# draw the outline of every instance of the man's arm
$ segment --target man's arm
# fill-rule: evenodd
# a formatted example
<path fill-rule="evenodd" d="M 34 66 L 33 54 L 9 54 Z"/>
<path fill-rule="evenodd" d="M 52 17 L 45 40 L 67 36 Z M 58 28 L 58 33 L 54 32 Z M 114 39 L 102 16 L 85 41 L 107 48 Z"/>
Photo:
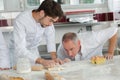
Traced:
<path fill-rule="evenodd" d="M 51 57 L 53 60 L 57 58 L 56 52 L 51 52 L 50 55 L 51 53 Z"/>
<path fill-rule="evenodd" d="M 63 64 L 63 61 L 61 59 L 57 58 L 57 53 L 55 52 L 51 52 L 51 56 L 52 60 L 53 60 L 58 63 L 61 64 Z"/>
<path fill-rule="evenodd" d="M 113 58 L 115 46 L 116 46 L 117 38 L 117 32 L 116 34 L 112 36 L 109 40 L 108 53 L 108 54 L 104 56 L 109 59 Z"/>
<path fill-rule="evenodd" d="M 53 25 L 51 26 L 46 28 L 45 33 L 46 40 L 47 44 L 47 49 L 48 51 L 51 55 L 52 60 L 53 60 L 58 63 L 62 64 L 62 60 L 61 60 L 57 58 L 56 50 L 56 46 L 55 43 L 56 45 L 55 40 L 55 30 Z"/>

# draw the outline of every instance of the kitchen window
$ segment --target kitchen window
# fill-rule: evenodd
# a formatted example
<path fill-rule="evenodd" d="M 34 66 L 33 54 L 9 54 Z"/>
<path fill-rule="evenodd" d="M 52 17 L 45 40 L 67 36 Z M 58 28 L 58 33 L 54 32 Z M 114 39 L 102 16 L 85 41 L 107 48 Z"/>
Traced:
<path fill-rule="evenodd" d="M 4 4 L 3 0 L 0 0 L 0 10 L 4 10 Z"/>

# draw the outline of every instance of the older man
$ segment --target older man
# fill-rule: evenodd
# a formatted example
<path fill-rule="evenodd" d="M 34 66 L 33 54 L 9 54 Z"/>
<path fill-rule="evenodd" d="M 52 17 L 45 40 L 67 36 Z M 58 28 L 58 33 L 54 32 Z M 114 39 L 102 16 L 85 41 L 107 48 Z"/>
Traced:
<path fill-rule="evenodd" d="M 59 46 L 57 51 L 57 55 L 59 58 L 64 60 L 65 62 L 70 60 L 82 60 L 89 59 L 93 56 L 99 55 L 100 56 L 104 55 L 102 53 L 102 49 L 106 41 L 109 40 L 109 43 L 108 52 L 105 56 L 106 58 L 111 59 L 113 57 L 114 53 L 115 43 L 116 45 L 117 33 L 116 35 L 117 31 L 117 27 L 110 27 L 108 28 L 103 30 L 97 31 L 86 32 L 77 34 L 72 32 L 69 32 L 65 34 L 64 35 L 62 39 L 62 44 L 59 45 L 61 46 Z"/>

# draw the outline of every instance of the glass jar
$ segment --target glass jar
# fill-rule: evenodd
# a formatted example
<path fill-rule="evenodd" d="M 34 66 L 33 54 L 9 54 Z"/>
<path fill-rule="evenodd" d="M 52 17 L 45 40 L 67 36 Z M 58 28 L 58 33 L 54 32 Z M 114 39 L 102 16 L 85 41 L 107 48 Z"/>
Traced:
<path fill-rule="evenodd" d="M 31 72 L 31 66 L 30 62 L 28 58 L 19 58 L 17 62 L 17 73 L 27 73 Z"/>

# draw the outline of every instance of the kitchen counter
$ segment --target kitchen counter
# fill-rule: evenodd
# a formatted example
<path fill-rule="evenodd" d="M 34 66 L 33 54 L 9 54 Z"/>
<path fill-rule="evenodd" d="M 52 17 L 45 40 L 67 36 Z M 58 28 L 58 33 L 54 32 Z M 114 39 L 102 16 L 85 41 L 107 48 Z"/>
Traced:
<path fill-rule="evenodd" d="M 99 65 L 91 64 L 91 62 L 87 60 L 81 61 L 73 61 L 69 63 L 63 64 L 64 65 L 60 66 L 64 68 L 64 70 L 58 71 L 52 71 L 50 72 L 57 73 L 63 77 L 67 80 L 119 80 L 120 78 L 120 56 L 114 56 L 114 58 L 115 59 L 106 61 L 106 63 Z M 0 74 L 8 74 L 10 76 L 18 76 L 26 78 L 24 79 L 27 80 L 45 80 L 44 74 L 46 70 L 38 71 L 33 71 L 29 73 L 25 74 L 19 74 L 15 72 L 17 71 L 13 70 L 8 70 L 4 71 L 0 71 Z"/>

